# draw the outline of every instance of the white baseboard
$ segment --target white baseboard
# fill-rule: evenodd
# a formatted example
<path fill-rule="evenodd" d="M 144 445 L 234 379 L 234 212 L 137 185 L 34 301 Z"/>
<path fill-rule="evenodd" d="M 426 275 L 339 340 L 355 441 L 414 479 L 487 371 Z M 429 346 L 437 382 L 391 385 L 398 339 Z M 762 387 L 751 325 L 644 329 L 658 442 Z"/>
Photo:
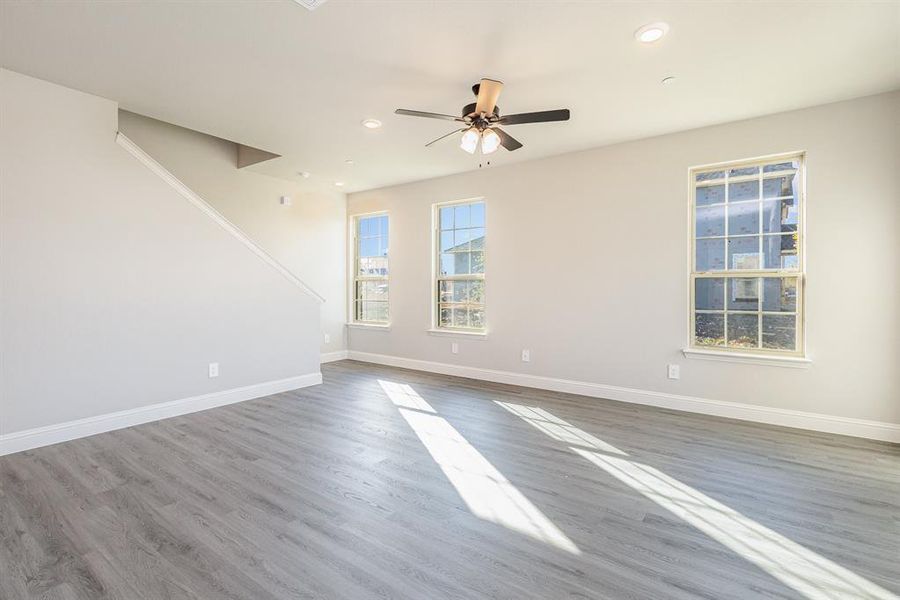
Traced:
<path fill-rule="evenodd" d="M 442 363 L 350 350 L 348 358 L 355 360 L 474 379 L 568 393 L 709 415 L 884 441 L 900 443 L 900 424 L 859 419 L 709 399 L 609 385 Z"/>
<path fill-rule="evenodd" d="M 321 354 L 320 362 L 323 363 L 336 362 L 334 361 L 344 360 L 348 358 L 348 350 L 340 350 L 342 351 L 337 351 L 326 353 Z"/>
<path fill-rule="evenodd" d="M 150 422 L 244 401 L 322 383 L 322 374 L 317 372 L 299 376 L 256 384 L 107 414 L 6 434 L 0 435 L 0 456 Z"/>

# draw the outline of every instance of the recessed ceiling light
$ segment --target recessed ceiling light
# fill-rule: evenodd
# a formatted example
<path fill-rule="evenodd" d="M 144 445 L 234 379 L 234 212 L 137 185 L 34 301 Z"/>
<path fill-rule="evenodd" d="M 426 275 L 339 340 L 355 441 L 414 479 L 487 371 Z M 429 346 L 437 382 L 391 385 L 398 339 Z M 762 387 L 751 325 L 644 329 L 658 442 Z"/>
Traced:
<path fill-rule="evenodd" d="M 299 171 L 297 174 L 302 177 L 302 178 L 307 179 L 310 177 L 310 173 L 305 171 Z"/>
<path fill-rule="evenodd" d="M 342 182 L 338 181 L 340 182 L 335 182 L 334 185 L 339 187 L 343 187 L 345 185 L 344 182 Z"/>
<path fill-rule="evenodd" d="M 366 119 L 361 122 L 363 126 L 369 129 L 375 129 L 379 128 L 383 125 L 378 119 Z"/>
<path fill-rule="evenodd" d="M 677 79 L 673 76 L 666 76 L 668 77 L 664 77 L 661 81 L 662 84 L 667 85 L 673 84 L 676 80 Z"/>
<path fill-rule="evenodd" d="M 660 22 L 656 22 L 645 25 L 637 30 L 634 35 L 637 40 L 643 43 L 653 43 L 665 36 L 669 29 L 668 23 Z"/>
<path fill-rule="evenodd" d="M 355 161 L 351 159 L 348 159 L 344 161 L 346 165 L 351 165 L 355 164 Z"/>

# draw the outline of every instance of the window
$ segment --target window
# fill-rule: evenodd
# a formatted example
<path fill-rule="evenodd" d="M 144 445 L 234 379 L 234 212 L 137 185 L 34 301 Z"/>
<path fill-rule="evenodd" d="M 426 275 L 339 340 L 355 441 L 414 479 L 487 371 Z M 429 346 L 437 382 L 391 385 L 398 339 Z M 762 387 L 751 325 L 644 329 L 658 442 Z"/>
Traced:
<path fill-rule="evenodd" d="M 440 329 L 483 332 L 485 328 L 484 280 L 485 264 L 485 203 L 479 200 L 435 205 L 435 288 L 436 292 L 435 317 L 436 328 Z"/>
<path fill-rule="evenodd" d="M 803 155 L 789 155 L 771 159 L 695 168 L 691 170 L 692 242 L 691 303 L 691 347 L 749 353 L 803 355 L 802 325 L 803 251 L 801 204 L 804 200 Z"/>
<path fill-rule="evenodd" d="M 355 218 L 354 235 L 355 256 L 354 277 L 353 322 L 386 325 L 389 321 L 389 313 L 388 218 L 386 214 L 359 216 Z"/>

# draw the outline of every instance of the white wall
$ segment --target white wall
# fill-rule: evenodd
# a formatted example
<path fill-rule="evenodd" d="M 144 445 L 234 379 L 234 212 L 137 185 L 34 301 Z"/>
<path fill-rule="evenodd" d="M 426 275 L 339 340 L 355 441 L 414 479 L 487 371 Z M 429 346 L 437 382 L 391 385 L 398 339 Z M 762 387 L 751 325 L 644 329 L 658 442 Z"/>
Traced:
<path fill-rule="evenodd" d="M 349 195 L 349 214 L 390 210 L 391 310 L 393 321 L 390 331 L 351 330 L 350 350 L 539 375 L 725 401 L 900 424 L 900 92 L 866 98 L 501 167 Z M 688 167 L 796 150 L 807 150 L 807 344 L 811 367 L 800 369 L 685 359 L 681 352 L 688 338 Z M 430 225 L 432 203 L 484 195 L 487 207 L 486 299 L 489 334 L 485 340 L 457 339 L 429 335 L 431 270 Z M 528 144 L 540 144 L 542 125 L 515 129 Z M 681 380 L 666 379 L 666 363 L 681 363 Z M 522 348 L 531 348 L 531 363 L 520 362 Z M 578 115 L 569 123 L 544 127 L 578 127 Z M 459 355 L 450 354 L 451 341 L 459 342 Z"/>
<path fill-rule="evenodd" d="M 326 344 L 322 335 L 321 352 L 345 350 L 344 327 L 346 320 L 346 195 L 339 192 L 304 191 L 297 183 L 236 168 L 237 145 L 231 142 L 125 111 L 119 111 L 119 129 L 145 151 L 237 226 L 288 269 L 326 299 L 322 309 L 323 333 L 329 334 L 330 342 Z M 287 207 L 279 204 L 280 196 L 291 196 L 293 205 Z"/>
<path fill-rule="evenodd" d="M 5 70 L 0 70 L 0 235 L 0 435 L 219 391 L 319 372 L 319 303 L 250 251 L 114 142 L 117 130 L 116 103 Z M 207 365 L 219 361 L 222 375 L 208 379 Z"/>

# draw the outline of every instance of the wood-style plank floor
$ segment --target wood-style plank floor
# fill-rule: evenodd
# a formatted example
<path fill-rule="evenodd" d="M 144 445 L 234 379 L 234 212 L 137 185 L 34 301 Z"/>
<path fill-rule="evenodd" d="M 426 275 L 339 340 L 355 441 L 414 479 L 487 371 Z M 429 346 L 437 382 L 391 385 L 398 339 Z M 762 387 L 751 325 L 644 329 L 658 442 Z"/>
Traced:
<path fill-rule="evenodd" d="M 407 599 L 566 599 L 897 598 L 900 587 L 900 446 L 345 361 L 322 366 L 325 384 L 0 458 L 0 596 L 4 599 Z"/>

